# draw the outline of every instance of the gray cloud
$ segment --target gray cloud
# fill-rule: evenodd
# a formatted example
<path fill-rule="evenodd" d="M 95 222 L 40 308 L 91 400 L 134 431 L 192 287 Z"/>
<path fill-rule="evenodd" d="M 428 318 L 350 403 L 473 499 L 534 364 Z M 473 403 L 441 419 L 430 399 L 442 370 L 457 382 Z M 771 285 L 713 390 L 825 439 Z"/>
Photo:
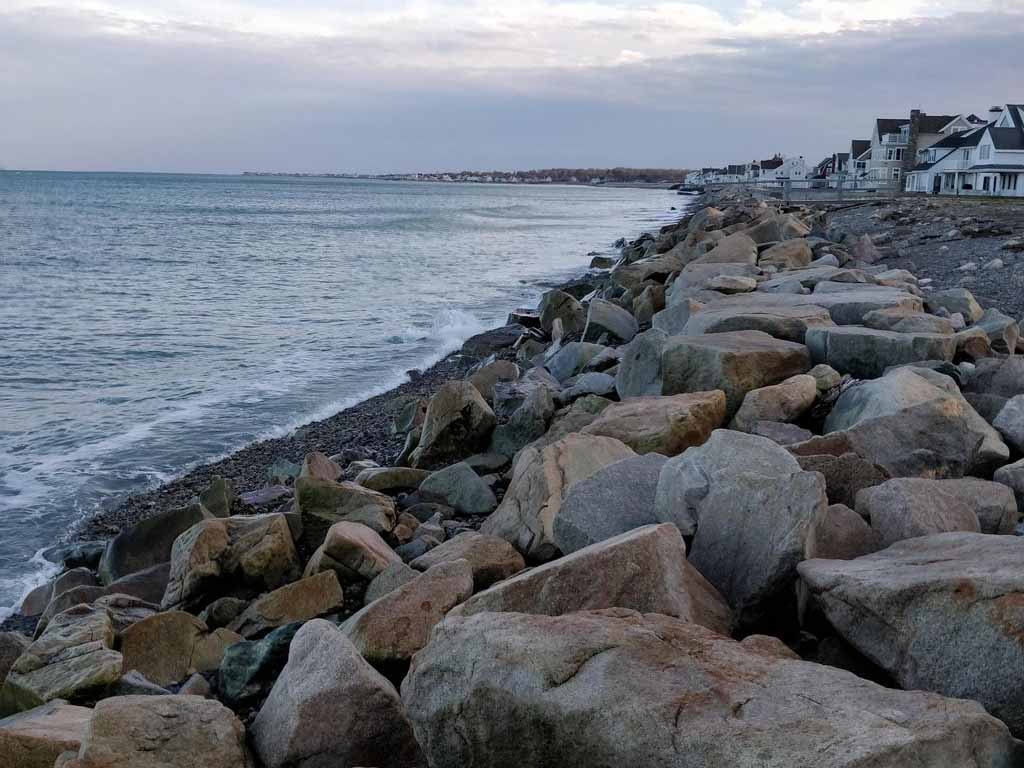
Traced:
<path fill-rule="evenodd" d="M 627 64 L 502 66 L 502 51 L 515 52 L 520 42 L 503 27 L 490 32 L 434 29 L 412 57 L 407 52 L 409 29 L 395 41 L 351 35 L 307 39 L 269 38 L 198 24 L 153 23 L 126 35 L 104 16 L 51 10 L 0 15 L 0 166 L 30 168 L 219 171 L 258 169 L 380 171 L 414 169 L 622 164 L 688 166 L 754 158 L 775 152 L 801 153 L 814 160 L 869 133 L 873 116 L 904 114 L 913 106 L 935 113 L 985 109 L 991 103 L 1024 99 L 1018 67 L 1024 16 L 1008 6 L 1004 13 L 960 14 L 947 19 L 868 24 L 855 31 L 797 37 L 733 37 L 705 40 L 706 51 L 686 53 Z M 643 30 L 626 30 L 622 48 L 645 50 Z"/>

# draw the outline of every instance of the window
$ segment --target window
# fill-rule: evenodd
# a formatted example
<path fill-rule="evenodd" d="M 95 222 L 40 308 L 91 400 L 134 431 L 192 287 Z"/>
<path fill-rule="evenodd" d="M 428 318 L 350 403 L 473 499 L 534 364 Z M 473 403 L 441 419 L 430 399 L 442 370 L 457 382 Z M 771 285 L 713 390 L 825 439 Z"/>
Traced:
<path fill-rule="evenodd" d="M 903 156 L 903 148 L 886 148 L 886 161 L 901 161 Z"/>
<path fill-rule="evenodd" d="M 979 149 L 979 159 L 986 160 L 990 158 L 991 150 L 991 145 L 982 145 Z"/>
<path fill-rule="evenodd" d="M 1000 175 L 1000 187 L 1004 190 L 1017 190 L 1017 184 L 1018 174 L 1004 173 Z"/>
<path fill-rule="evenodd" d="M 990 177 L 986 175 L 983 178 L 982 190 L 986 191 L 990 191 Z"/>
<path fill-rule="evenodd" d="M 892 171 L 892 177 L 893 179 L 898 181 L 900 177 L 901 173 L 901 169 L 899 168 L 893 168 Z"/>
<path fill-rule="evenodd" d="M 965 165 L 969 165 L 971 160 L 971 150 L 968 148 L 962 150 L 962 161 Z"/>

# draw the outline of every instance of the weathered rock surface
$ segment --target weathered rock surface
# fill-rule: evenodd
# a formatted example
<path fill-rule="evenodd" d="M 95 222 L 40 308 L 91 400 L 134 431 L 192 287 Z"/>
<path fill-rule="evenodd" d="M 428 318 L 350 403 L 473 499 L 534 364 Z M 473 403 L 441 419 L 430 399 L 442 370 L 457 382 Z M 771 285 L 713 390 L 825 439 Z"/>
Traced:
<path fill-rule="evenodd" d="M 650 395 L 660 395 L 662 390 L 661 369 L 661 355 L 668 337 L 666 332 L 656 327 L 637 335 L 625 348 L 616 375 L 615 384 L 617 393 L 621 399 Z"/>
<path fill-rule="evenodd" d="M 928 360 L 952 361 L 956 350 L 956 342 L 953 336 L 930 333 L 905 333 L 877 330 L 857 326 L 816 327 L 808 331 L 805 342 L 815 363 L 826 363 L 838 371 L 860 378 L 874 378 L 882 375 L 890 367 Z"/>
<path fill-rule="evenodd" d="M 177 537 L 196 524 L 213 516 L 201 504 L 196 503 L 175 509 L 141 521 L 130 528 L 121 532 L 107 544 L 99 565 L 99 575 L 102 582 L 108 584 L 128 574 L 143 570 L 170 560 L 172 547 Z"/>
<path fill-rule="evenodd" d="M 600 469 L 621 459 L 636 455 L 629 447 L 614 438 L 575 434 L 571 434 L 558 441 L 542 448 L 526 447 L 514 465 L 512 480 L 501 503 L 494 513 L 486 519 L 480 529 L 481 533 L 497 536 L 510 542 L 529 560 L 549 560 L 555 555 L 552 526 L 566 492 L 576 483 L 589 477 Z"/>
<path fill-rule="evenodd" d="M 862 516 L 844 504 L 831 504 L 812 531 L 807 544 L 807 557 L 842 560 L 850 560 L 878 550 L 882 547 L 877 532 L 872 529 Z"/>
<path fill-rule="evenodd" d="M 170 695 L 166 696 L 122 696 L 106 699 L 97 703 L 73 768 L 239 768 L 247 765 L 249 759 L 244 728 L 232 712 L 217 701 L 189 695 Z"/>
<path fill-rule="evenodd" d="M 431 473 L 426 470 L 415 469 L 410 467 L 377 467 L 364 470 L 355 478 L 355 482 L 365 488 L 382 493 L 392 493 L 415 490 Z"/>
<path fill-rule="evenodd" d="M 492 490 L 466 462 L 459 462 L 433 473 L 420 485 L 419 493 L 422 498 L 430 502 L 442 503 L 454 509 L 460 514 L 477 516 L 490 514 L 497 506 L 497 500 Z"/>
<path fill-rule="evenodd" d="M 806 372 L 811 367 L 807 349 L 804 345 L 778 340 L 758 330 L 707 334 L 702 336 L 679 336 L 670 338 L 663 349 L 662 360 L 663 393 L 667 395 L 709 391 L 720 388 L 726 394 L 726 414 L 730 419 L 739 407 L 746 393 L 754 389 L 778 383 L 792 376 Z"/>
<path fill-rule="evenodd" d="M 634 529 L 657 522 L 654 512 L 655 496 L 661 470 L 667 461 L 666 457 L 654 453 L 624 459 L 604 467 L 586 479 L 575 483 L 566 494 L 553 522 L 553 541 L 562 553 L 568 554 Z"/>
<path fill-rule="evenodd" d="M 831 327 L 833 322 L 827 310 L 811 304 L 793 307 L 764 305 L 752 301 L 742 305 L 731 305 L 727 302 L 720 302 L 709 305 L 690 318 L 679 332 L 683 335 L 694 336 L 709 333 L 717 333 L 737 331 L 760 331 L 782 340 L 803 344 L 808 329 L 814 327 Z"/>
<path fill-rule="evenodd" d="M 894 677 L 903 688 L 935 691 L 952 697 L 976 699 L 1018 734 L 1024 732 L 1024 648 L 1020 634 L 1024 616 L 1024 572 L 1020 567 L 1024 553 L 1024 538 L 970 533 L 944 533 L 902 541 L 882 551 L 850 561 L 810 560 L 800 565 L 800 575 L 831 623 L 848 642 Z"/>
<path fill-rule="evenodd" d="M 88 701 L 116 682 L 122 672 L 122 655 L 113 649 L 115 634 L 113 622 L 106 608 L 79 605 L 55 616 L 43 632 L 10 667 L 2 693 L 3 703 L 13 711 L 30 709 L 55 699 L 63 699 L 73 703 Z"/>
<path fill-rule="evenodd" d="M 275 628 L 298 621 L 304 621 L 327 614 L 342 608 L 344 604 L 344 594 L 335 572 L 329 570 L 299 580 L 281 587 L 261 597 L 249 604 L 245 611 L 230 624 L 228 628 L 246 638 L 260 637 Z"/>
<path fill-rule="evenodd" d="M 944 490 L 942 482 L 918 478 L 897 478 L 858 492 L 856 500 L 856 511 L 868 520 L 883 548 L 903 540 L 931 534 L 955 531 L 980 532 L 978 517 L 967 500 Z"/>
<path fill-rule="evenodd" d="M 698 257 L 694 263 L 703 264 L 738 263 L 757 264 L 757 243 L 746 234 L 738 232 L 727 236 L 716 243 L 714 247 L 702 256 Z"/>
<path fill-rule="evenodd" d="M 724 634 L 730 631 L 732 623 L 731 612 L 720 594 L 686 559 L 686 548 L 678 529 L 668 524 L 645 526 L 581 549 L 567 556 L 517 575 L 473 596 L 452 611 L 451 615 L 462 616 L 485 612 L 533 613 L 552 615 L 616 607 L 673 616 L 697 623 Z"/>
<path fill-rule="evenodd" d="M 255 751 L 266 768 L 313 768 L 317 766 L 391 766 L 406 768 L 423 765 L 423 758 L 394 687 L 364 660 L 349 640 L 328 621 L 314 620 L 303 626 L 292 642 L 287 663 L 252 726 Z"/>
<path fill-rule="evenodd" d="M 274 630 L 259 641 L 242 640 L 226 648 L 217 676 L 218 696 L 230 706 L 237 709 L 248 708 L 262 700 L 270 690 L 286 662 L 291 641 L 303 624 L 293 623 Z"/>
<path fill-rule="evenodd" d="M 341 630 L 364 658 L 372 664 L 384 666 L 406 662 L 427 643 L 432 628 L 454 607 L 472 595 L 474 588 L 473 569 L 467 561 L 461 560 L 438 564 L 428 571 L 363 608 L 344 623 Z"/>
<path fill-rule="evenodd" d="M 818 393 L 816 380 L 811 376 L 804 373 L 789 378 L 778 384 L 752 390 L 747 392 L 730 425 L 731 429 L 747 432 L 753 432 L 757 422 L 766 421 L 789 422 L 797 419 L 809 410 L 816 401 Z"/>
<path fill-rule="evenodd" d="M 993 427 L 997 430 L 1007 443 L 1019 453 L 1024 451 L 1024 395 L 1016 395 L 1008 400 L 992 422 Z"/>
<path fill-rule="evenodd" d="M 1012 765 L 1020 748 L 1003 726 L 973 702 L 947 700 L 933 694 L 887 689 L 841 670 L 783 657 L 775 643 L 766 651 L 751 643 L 740 644 L 696 624 L 669 617 L 615 609 L 554 617 L 487 613 L 448 619 L 435 630 L 431 643 L 415 659 L 401 692 L 417 737 L 432 768 L 538 768 L 542 766 L 645 766 L 669 768 L 784 766 L 788 768 L 901 768 L 908 765 L 959 765 L 995 768 Z"/>
<path fill-rule="evenodd" d="M 948 319 L 935 315 L 911 311 L 904 307 L 895 307 L 868 312 L 864 317 L 863 322 L 866 327 L 879 330 L 906 333 L 923 333 L 952 335 L 955 330 L 952 324 Z"/>
<path fill-rule="evenodd" d="M 966 320 L 972 323 L 980 319 L 984 312 L 971 292 L 963 287 L 930 292 L 926 301 L 929 311 L 934 312 L 941 308 L 947 310 L 950 314 L 961 313 Z"/>
<path fill-rule="evenodd" d="M 427 410 L 418 447 L 412 453 L 410 463 L 414 468 L 430 468 L 456 461 L 485 449 L 495 425 L 495 418 L 491 408 L 473 385 L 464 381 L 450 381 L 443 385 L 430 400 Z"/>
<path fill-rule="evenodd" d="M 192 527 L 176 540 L 172 552 L 170 578 L 161 604 L 163 608 L 200 607 L 238 587 L 273 589 L 297 578 L 301 572 L 291 532 L 284 514 L 247 517 L 239 516 L 206 520 Z"/>
<path fill-rule="evenodd" d="M 343 467 L 321 452 L 310 452 L 304 458 L 299 477 L 330 481 L 338 481 L 343 475 Z"/>
<path fill-rule="evenodd" d="M 571 335 L 581 333 L 586 321 L 586 311 L 576 298 L 560 290 L 553 290 L 545 293 L 541 298 L 539 306 L 539 318 L 541 327 L 547 335 L 551 335 L 555 319 L 560 319 L 565 333 Z"/>
<path fill-rule="evenodd" d="M 685 536 L 695 532 L 688 560 L 721 592 L 743 625 L 755 624 L 781 607 L 788 607 L 797 564 L 804 558 L 809 535 L 825 515 L 828 503 L 823 476 L 800 470 L 798 462 L 784 449 L 767 439 L 728 430 L 717 430 L 703 447 L 694 448 L 669 461 L 661 471 L 654 512 L 661 521 L 674 523 Z"/>
<path fill-rule="evenodd" d="M 316 549 L 324 540 L 328 529 L 337 522 L 345 521 L 364 525 L 379 533 L 389 532 L 395 527 L 397 515 L 394 502 L 389 496 L 369 489 L 353 482 L 335 482 L 300 478 L 296 484 L 296 496 L 297 506 L 303 525 L 303 539 L 307 547 Z"/>
<path fill-rule="evenodd" d="M 441 563 L 465 560 L 471 567 L 476 591 L 484 589 L 525 569 L 525 562 L 521 554 L 504 539 L 475 532 L 469 531 L 459 534 L 412 561 L 411 567 L 419 571 L 426 571 Z"/>
<path fill-rule="evenodd" d="M 638 323 L 630 312 L 609 301 L 601 299 L 594 299 L 590 304 L 588 311 L 586 324 L 583 335 L 583 342 L 597 342 L 604 338 L 617 343 L 629 343 L 638 331 Z"/>
<path fill-rule="evenodd" d="M 342 521 L 331 526 L 322 544 L 314 553 L 306 567 L 304 575 L 308 577 L 329 570 L 335 572 L 341 581 L 371 580 L 393 563 L 400 562 L 400 558 L 384 540 L 372 529 L 362 524 Z"/>
<path fill-rule="evenodd" d="M 0 720 L 0 755 L 8 768 L 53 768 L 55 760 L 62 752 L 71 751 L 77 753 L 92 714 L 91 709 L 57 701 L 53 701 L 22 713 L 16 714 Z"/>
<path fill-rule="evenodd" d="M 889 472 L 890 476 L 960 477 L 966 474 L 981 475 L 1008 460 L 1009 451 L 997 432 L 982 419 L 965 400 L 951 379 L 941 374 L 918 368 L 897 368 L 878 379 L 863 382 L 844 391 L 837 400 L 825 423 L 826 442 L 835 446 L 835 450 L 818 450 L 814 443 L 823 441 L 817 439 L 808 442 L 800 453 L 843 453 L 852 451 Z"/>
<path fill-rule="evenodd" d="M 813 252 L 807 240 L 803 238 L 798 238 L 779 243 L 762 252 L 758 258 L 759 266 L 774 266 L 780 269 L 796 269 L 809 266 L 813 258 Z"/>
<path fill-rule="evenodd" d="M 852 452 L 847 452 L 840 455 L 797 455 L 796 458 L 802 469 L 821 473 L 825 477 L 827 497 L 834 504 L 841 504 L 851 508 L 855 506 L 857 493 L 862 489 L 871 487 L 884 482 L 890 478 L 888 472 Z"/>
<path fill-rule="evenodd" d="M 581 430 L 582 434 L 610 437 L 618 439 L 639 454 L 658 453 L 667 456 L 673 456 L 692 446 L 702 444 L 714 429 L 721 425 L 725 414 L 726 401 L 724 392 L 718 390 L 670 396 L 633 397 L 611 405 L 604 409 L 597 419 Z"/>
<path fill-rule="evenodd" d="M 148 617 L 127 628 L 123 634 L 121 646 L 124 673 L 135 670 L 155 685 L 164 686 L 180 682 L 197 672 L 213 671 L 219 667 L 226 648 L 242 639 L 236 632 L 221 628 L 210 631 L 200 619 L 181 611 L 168 611 Z"/>
<path fill-rule="evenodd" d="M 404 561 L 399 561 L 391 564 L 375 577 L 368 586 L 364 598 L 364 605 L 368 605 L 374 601 L 416 578 L 420 574 Z"/>

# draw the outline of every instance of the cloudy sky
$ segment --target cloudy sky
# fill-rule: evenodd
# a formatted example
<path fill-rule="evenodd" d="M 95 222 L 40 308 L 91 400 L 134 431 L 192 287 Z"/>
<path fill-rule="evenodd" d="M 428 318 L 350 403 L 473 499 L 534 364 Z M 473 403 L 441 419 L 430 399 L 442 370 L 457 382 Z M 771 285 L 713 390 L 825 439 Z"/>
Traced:
<path fill-rule="evenodd" d="M 242 170 L 386 171 L 617 165 L 681 167 L 754 159 L 777 151 L 817 159 L 869 134 L 873 116 L 903 116 L 914 106 L 931 113 L 984 112 L 990 104 L 1024 100 L 1024 0 L 440 0 L 1 0 L 0 5 L 0 168 L 238 172 Z"/>

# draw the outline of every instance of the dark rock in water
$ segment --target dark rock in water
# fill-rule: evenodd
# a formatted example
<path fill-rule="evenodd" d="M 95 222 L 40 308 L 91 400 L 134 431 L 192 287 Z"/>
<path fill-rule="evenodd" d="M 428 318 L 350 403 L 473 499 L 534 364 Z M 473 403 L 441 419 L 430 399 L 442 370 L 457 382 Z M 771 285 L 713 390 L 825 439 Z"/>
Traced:
<path fill-rule="evenodd" d="M 119 534 L 108 543 L 98 567 L 101 582 L 108 584 L 124 576 L 170 560 L 171 550 L 176 538 L 197 523 L 212 516 L 200 503 L 196 502 L 187 506 L 178 508 L 144 520 Z"/>
<path fill-rule="evenodd" d="M 221 699 L 235 710 L 249 709 L 256 706 L 266 697 L 286 662 L 291 641 L 302 625 L 300 621 L 276 629 L 259 641 L 242 641 L 229 646 L 225 651 L 218 673 L 218 686 Z"/>
<path fill-rule="evenodd" d="M 525 326 L 518 324 L 512 324 L 483 332 L 471 337 L 462 345 L 462 353 L 482 358 L 499 350 L 511 347 L 526 330 Z"/>
<path fill-rule="evenodd" d="M 43 557 L 50 562 L 63 564 L 64 568 L 69 569 L 80 567 L 96 569 L 107 545 L 107 541 L 86 541 L 78 543 L 53 547 L 43 551 Z"/>

